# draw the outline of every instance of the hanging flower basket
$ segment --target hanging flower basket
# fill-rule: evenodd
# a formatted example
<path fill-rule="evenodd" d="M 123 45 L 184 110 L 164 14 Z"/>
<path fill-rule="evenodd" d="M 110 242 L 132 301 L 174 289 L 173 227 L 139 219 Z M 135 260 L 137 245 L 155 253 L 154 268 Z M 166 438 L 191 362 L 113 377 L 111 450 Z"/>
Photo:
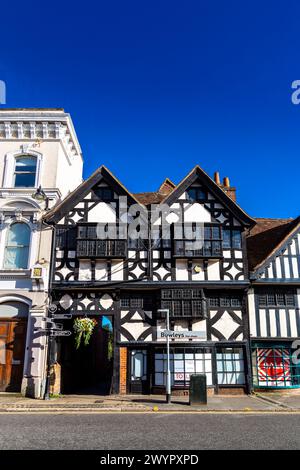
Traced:
<path fill-rule="evenodd" d="M 96 320 L 85 317 L 86 318 L 76 318 L 74 321 L 73 328 L 75 335 L 75 345 L 77 350 L 80 347 L 82 339 L 85 346 L 89 344 L 90 339 L 96 324 L 97 324 Z"/>

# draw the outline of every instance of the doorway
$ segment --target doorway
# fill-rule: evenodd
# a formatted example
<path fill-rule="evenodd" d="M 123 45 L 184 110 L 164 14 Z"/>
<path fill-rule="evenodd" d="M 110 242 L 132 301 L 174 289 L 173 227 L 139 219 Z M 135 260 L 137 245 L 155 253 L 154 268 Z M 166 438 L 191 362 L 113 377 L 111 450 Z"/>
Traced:
<path fill-rule="evenodd" d="M 129 385 L 130 393 L 143 394 L 149 394 L 150 390 L 148 360 L 148 351 L 145 349 L 130 349 L 129 362 L 130 380 Z"/>
<path fill-rule="evenodd" d="M 27 320 L 25 319 L 14 320 L 10 319 L 1 319 L 0 322 L 0 392 L 20 392 L 23 375 L 25 346 L 26 342 Z"/>
<path fill-rule="evenodd" d="M 29 308 L 27 304 L 15 301 L 0 303 L 0 392 L 20 392 L 23 376 L 25 351 Z"/>
<path fill-rule="evenodd" d="M 61 339 L 60 357 L 61 371 L 61 393 L 66 394 L 81 394 L 108 395 L 111 393 L 113 369 L 113 320 L 111 316 L 100 316 L 88 317 L 95 320 L 95 326 L 88 345 L 81 343 L 80 347 L 76 350 L 74 334 L 69 337 Z M 64 328 L 73 332 L 73 321 L 65 323 Z"/>

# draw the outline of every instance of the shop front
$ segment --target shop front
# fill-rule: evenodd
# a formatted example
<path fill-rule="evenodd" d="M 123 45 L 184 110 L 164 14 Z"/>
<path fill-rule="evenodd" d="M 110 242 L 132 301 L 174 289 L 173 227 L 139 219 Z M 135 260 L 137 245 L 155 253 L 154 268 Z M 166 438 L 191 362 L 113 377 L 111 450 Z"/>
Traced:
<path fill-rule="evenodd" d="M 192 345 L 187 343 L 183 344 L 174 344 L 170 345 L 170 361 L 172 394 L 183 395 L 188 393 L 191 374 L 206 374 L 208 393 L 227 393 L 231 394 L 245 392 L 249 390 L 248 369 L 245 343 L 233 344 L 198 344 Z M 128 393 L 165 394 L 167 375 L 167 353 L 166 348 L 163 344 L 153 345 L 141 348 L 133 347 L 128 347 L 128 360 L 127 389 Z"/>
<path fill-rule="evenodd" d="M 300 388 L 300 366 L 299 355 L 292 342 L 289 341 L 285 342 L 252 342 L 252 364 L 253 384 L 254 388 L 277 389 L 283 389 Z"/>

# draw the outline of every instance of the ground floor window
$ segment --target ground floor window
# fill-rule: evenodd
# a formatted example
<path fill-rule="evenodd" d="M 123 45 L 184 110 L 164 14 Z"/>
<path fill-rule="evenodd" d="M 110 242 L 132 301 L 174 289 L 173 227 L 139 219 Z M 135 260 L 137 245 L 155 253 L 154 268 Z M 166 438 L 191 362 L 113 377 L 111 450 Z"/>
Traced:
<path fill-rule="evenodd" d="M 244 357 L 242 348 L 222 348 L 217 350 L 216 358 L 217 362 L 217 369 L 218 385 L 245 385 Z"/>
<path fill-rule="evenodd" d="M 257 387 L 287 388 L 300 387 L 300 366 L 294 363 L 293 356 L 294 350 L 288 345 L 277 345 L 271 346 L 259 344 L 252 348 L 253 376 L 253 384 Z"/>
<path fill-rule="evenodd" d="M 170 353 L 171 381 L 172 387 L 188 387 L 189 385 L 191 374 L 198 373 L 205 373 L 208 386 L 212 385 L 212 361 L 210 349 L 202 348 L 171 348 Z M 167 357 L 166 350 L 158 349 L 155 353 L 155 379 L 154 381 L 156 386 L 166 386 Z"/>

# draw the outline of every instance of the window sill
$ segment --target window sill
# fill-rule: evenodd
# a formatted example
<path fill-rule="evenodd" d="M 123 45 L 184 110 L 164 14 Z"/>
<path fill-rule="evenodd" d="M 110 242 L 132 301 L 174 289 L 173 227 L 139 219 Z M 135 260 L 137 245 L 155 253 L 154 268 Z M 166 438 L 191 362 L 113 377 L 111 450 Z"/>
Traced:
<path fill-rule="evenodd" d="M 10 269 L 12 270 L 6 269 L 0 269 L 0 276 L 15 276 L 26 277 L 30 276 L 30 270 L 28 269 Z"/>

